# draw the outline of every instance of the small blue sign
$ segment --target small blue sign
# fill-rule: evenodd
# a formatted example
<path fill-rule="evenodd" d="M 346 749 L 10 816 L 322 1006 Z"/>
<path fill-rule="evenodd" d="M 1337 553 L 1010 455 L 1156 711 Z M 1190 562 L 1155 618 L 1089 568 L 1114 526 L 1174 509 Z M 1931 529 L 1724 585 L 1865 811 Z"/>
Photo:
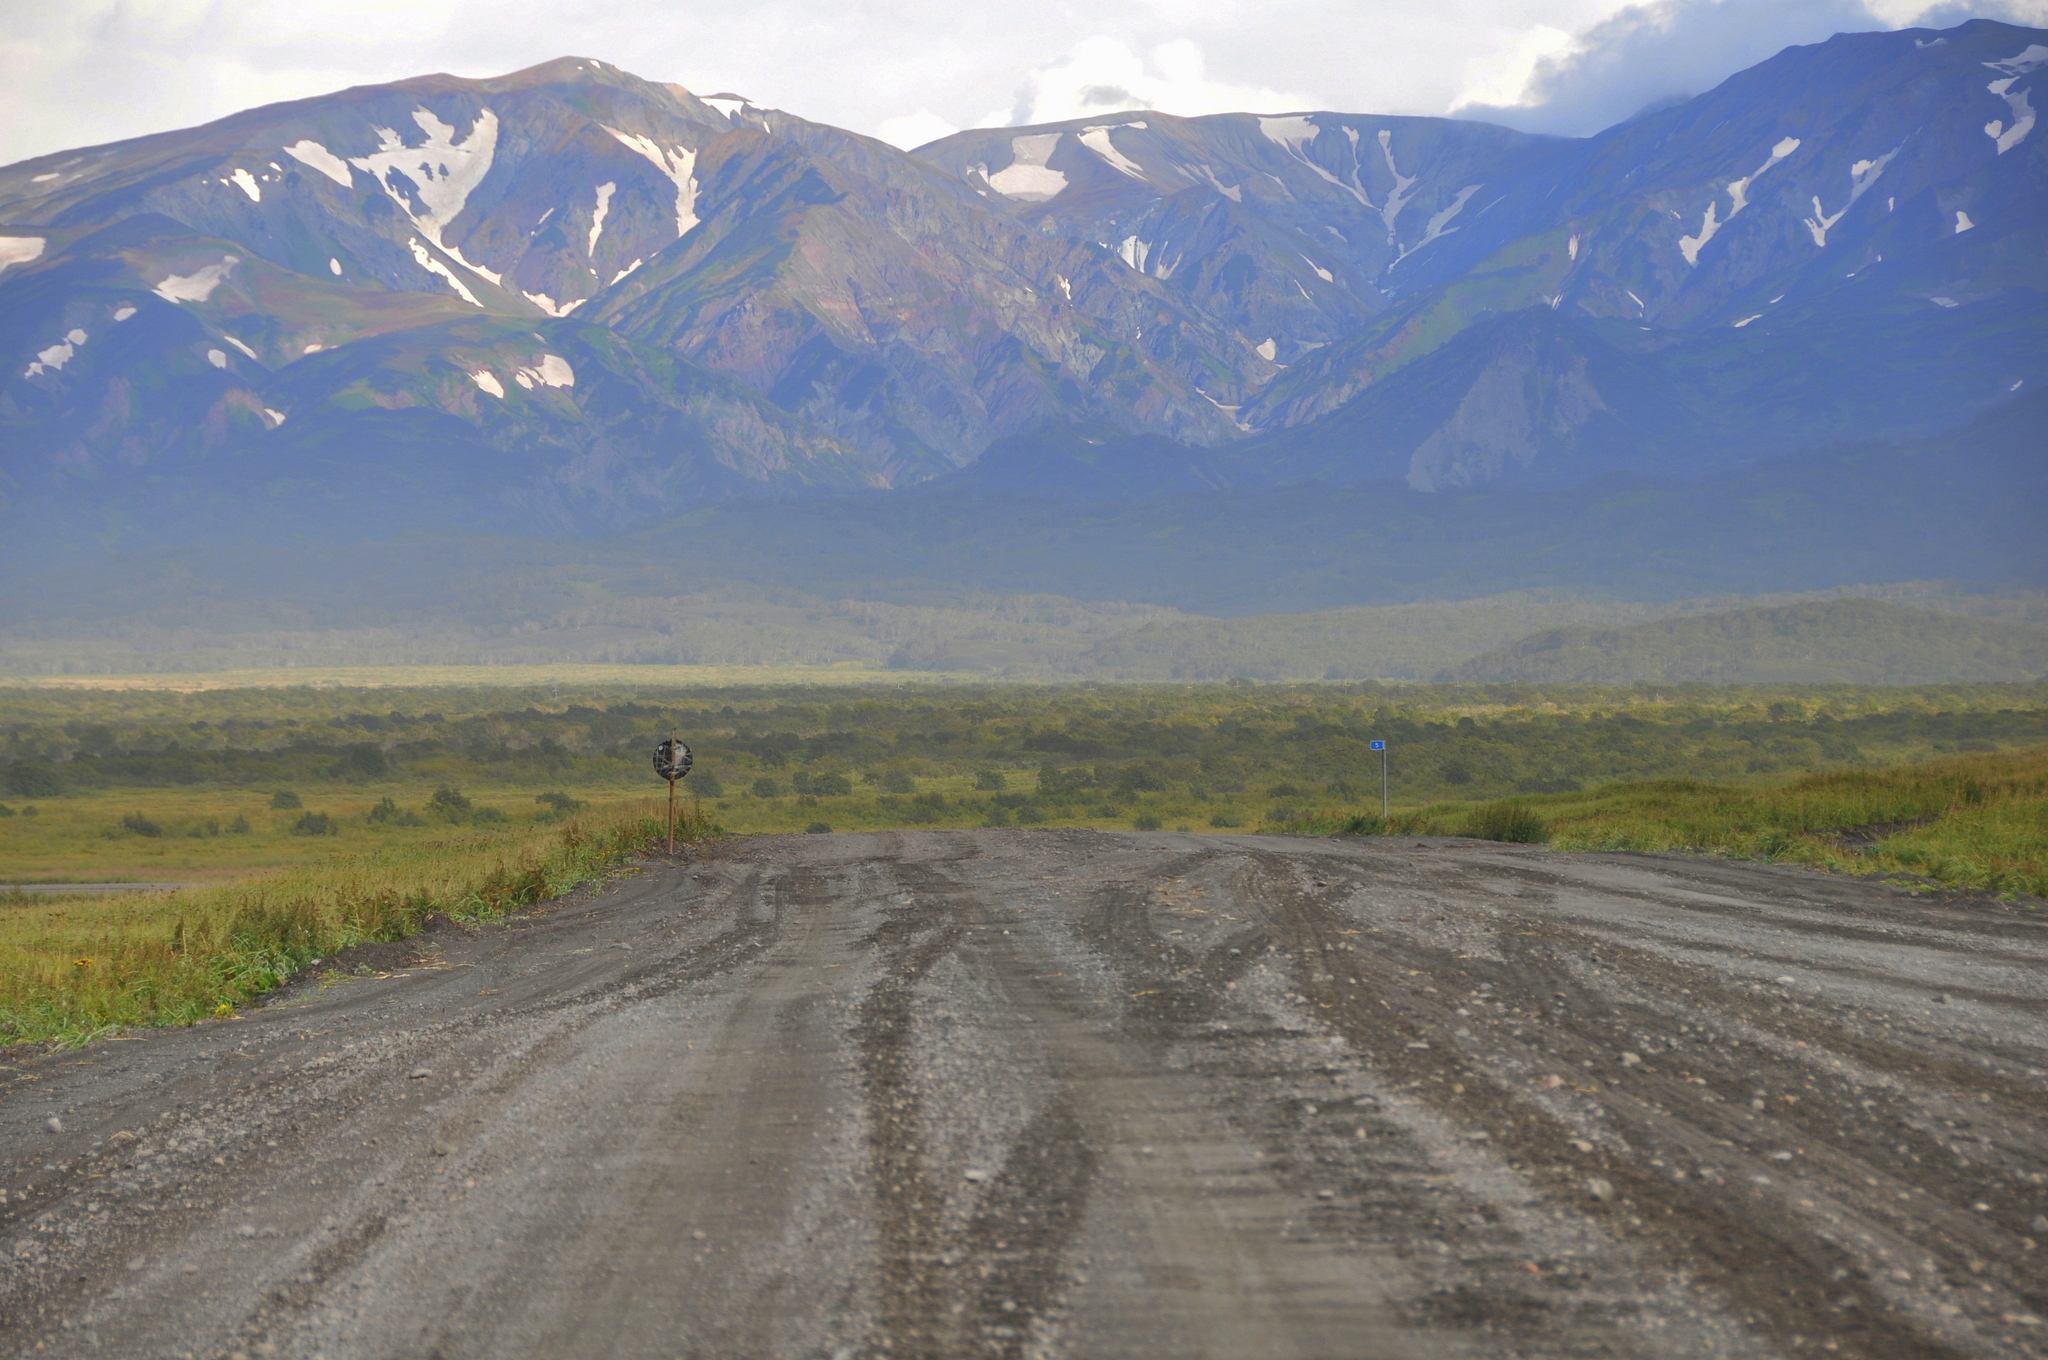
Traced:
<path fill-rule="evenodd" d="M 1370 749 L 1378 751 L 1387 749 L 1385 740 L 1374 740 L 1370 742 Z"/>

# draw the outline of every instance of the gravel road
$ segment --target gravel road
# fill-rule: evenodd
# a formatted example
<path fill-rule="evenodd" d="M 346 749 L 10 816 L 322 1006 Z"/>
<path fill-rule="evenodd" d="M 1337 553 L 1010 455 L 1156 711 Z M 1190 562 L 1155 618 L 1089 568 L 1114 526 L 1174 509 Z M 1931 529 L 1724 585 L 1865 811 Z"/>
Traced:
<path fill-rule="evenodd" d="M 146 1357 L 1193 1357 L 1812 1356 L 1930 1358 L 2048 1355 L 2048 923 L 2023 906 L 1920 900 L 1899 889 L 1785 868 L 1676 856 L 1572 855 L 1483 843 L 996 830 L 757 838 L 693 864 L 656 864 L 478 933 L 451 927 L 340 959 L 241 1019 L 0 1060 L 0 1354 Z"/>

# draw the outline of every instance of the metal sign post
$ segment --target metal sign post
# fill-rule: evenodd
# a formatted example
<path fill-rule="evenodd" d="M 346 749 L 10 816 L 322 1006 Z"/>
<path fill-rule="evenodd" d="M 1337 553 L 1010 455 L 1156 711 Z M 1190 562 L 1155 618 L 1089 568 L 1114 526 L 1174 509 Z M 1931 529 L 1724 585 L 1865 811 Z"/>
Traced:
<path fill-rule="evenodd" d="M 654 768 L 658 776 L 666 779 L 668 786 L 668 822 L 667 841 L 668 855 L 675 854 L 674 840 L 676 781 L 687 776 L 693 764 L 693 754 L 687 745 L 679 741 L 673 733 L 671 737 L 658 745 L 653 756 Z"/>
<path fill-rule="evenodd" d="M 1383 740 L 1372 740 L 1370 744 L 1370 749 L 1380 752 L 1382 768 L 1382 822 L 1389 820 L 1388 785 L 1387 754 L 1387 742 Z"/>

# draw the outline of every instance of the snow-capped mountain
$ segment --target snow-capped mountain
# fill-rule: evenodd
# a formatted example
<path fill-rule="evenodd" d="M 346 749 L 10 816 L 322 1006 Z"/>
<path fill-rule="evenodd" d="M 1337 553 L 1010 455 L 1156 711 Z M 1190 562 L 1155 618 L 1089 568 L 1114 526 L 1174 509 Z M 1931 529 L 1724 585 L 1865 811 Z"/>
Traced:
<path fill-rule="evenodd" d="M 1148 436 L 1203 448 L 1202 465 L 1230 484 L 1393 478 L 1428 491 L 1523 477 L 1564 481 L 1606 468 L 1689 473 L 1804 444 L 1953 426 L 2048 377 L 2048 142 L 2035 128 L 2048 33 L 1977 20 L 1952 30 L 1849 35 L 1783 53 L 1700 97 L 1586 139 L 1538 138 L 1468 121 L 1311 112 L 1182 119 L 1143 111 L 1083 122 L 960 133 L 911 153 L 726 95 L 702 97 L 587 59 L 565 59 L 491 81 L 432 76 L 253 110 L 207 126 L 0 167 L 0 494 L 20 511 L 57 500 L 163 505 L 223 496 L 239 481 L 303 487 L 325 513 L 380 524 L 476 508 L 509 525 L 562 528 L 643 521 L 732 494 L 907 485 L 971 464 L 989 444 L 1065 427 Z"/>

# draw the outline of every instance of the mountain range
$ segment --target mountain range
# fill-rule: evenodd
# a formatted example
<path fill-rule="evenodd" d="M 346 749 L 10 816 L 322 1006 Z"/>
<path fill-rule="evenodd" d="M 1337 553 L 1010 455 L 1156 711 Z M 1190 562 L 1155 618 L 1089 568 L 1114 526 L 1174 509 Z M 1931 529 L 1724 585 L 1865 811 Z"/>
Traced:
<path fill-rule="evenodd" d="M 0 605 L 0 665 L 15 673 L 331 663 L 581 661 L 874 666 L 1049 678 L 1986 679 L 2039 675 L 2048 523 L 2048 135 L 2035 128 L 2048 32 L 1979 20 L 1950 29 L 1837 35 L 1586 139 L 1536 136 L 1468 120 L 1311 111 L 1184 118 L 1147 110 L 1057 124 L 965 131 L 908 152 L 727 93 L 703 96 L 583 57 L 482 81 L 435 75 L 246 111 L 212 124 L 0 167 Z"/>
<path fill-rule="evenodd" d="M 1315 112 L 1182 118 L 1146 111 L 1066 124 L 967 131 L 909 152 L 729 95 L 701 96 L 588 59 L 563 59 L 495 80 L 430 76 L 251 110 L 212 124 L 0 167 L 0 515 L 39 550 L 180 541 L 256 505 L 295 503 L 326 532 L 354 536 L 454 522 L 524 534 L 607 533 L 737 498 L 904 488 L 964 475 L 995 445 L 1011 478 L 1051 491 L 1076 448 L 1101 448 L 1141 473 L 1117 494 L 1386 483 L 1427 494 L 1495 486 L 1570 486 L 1609 472 L 1685 481 L 1795 450 L 1952 430 L 2048 381 L 2048 136 L 2035 129 L 2048 32 L 1977 20 L 1953 29 L 1851 34 L 1785 51 L 1704 94 L 1585 139 L 1542 138 L 1472 121 Z"/>

